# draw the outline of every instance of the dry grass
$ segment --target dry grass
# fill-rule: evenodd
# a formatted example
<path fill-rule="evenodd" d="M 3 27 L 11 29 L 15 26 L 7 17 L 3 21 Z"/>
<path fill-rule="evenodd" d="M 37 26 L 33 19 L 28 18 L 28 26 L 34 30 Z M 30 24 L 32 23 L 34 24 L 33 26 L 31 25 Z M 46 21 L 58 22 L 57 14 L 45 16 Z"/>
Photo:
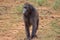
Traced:
<path fill-rule="evenodd" d="M 16 9 L 15 9 L 17 6 L 19 6 L 24 3 L 24 1 L 22 1 L 21 2 L 18 0 L 18 1 L 13 1 L 11 0 L 11 1 L 4 1 L 0 3 L 0 6 L 4 5 L 3 6 L 6 6 L 7 9 L 6 13 L 4 10 L 2 10 L 3 12 L 2 11 L 0 16 L 0 40 L 24 40 L 25 37 L 27 36 L 25 35 L 25 28 L 24 27 L 23 17 L 22 17 L 23 16 L 22 13 L 16 12 Z M 46 7 L 46 10 L 45 7 L 42 7 L 43 9 L 42 9 L 42 12 L 41 9 L 37 9 L 39 13 L 40 17 L 39 17 L 40 19 L 39 19 L 40 21 L 39 21 L 39 28 L 37 33 L 38 38 L 36 38 L 32 40 L 60 40 L 60 27 L 59 27 L 60 26 L 60 14 L 57 14 L 58 12 L 57 13 L 54 12 L 54 10 L 51 9 L 49 9 L 50 7 Z M 39 8 L 41 8 L 40 6 L 38 6 Z M 1 3 L 4 3 L 1 5 Z M 33 4 L 35 5 L 34 3 Z M 30 2 L 31 3 L 31 2 Z M 9 4 L 9 5 L 8 4 Z M 8 5 L 8 6 L 7 5 Z M 36 6 L 37 7 L 37 6 Z M 47 10 L 48 9 L 48 10 Z M 5 12 L 5 13 L 4 12 Z M 59 13 L 60 13 L 60 12 Z"/>

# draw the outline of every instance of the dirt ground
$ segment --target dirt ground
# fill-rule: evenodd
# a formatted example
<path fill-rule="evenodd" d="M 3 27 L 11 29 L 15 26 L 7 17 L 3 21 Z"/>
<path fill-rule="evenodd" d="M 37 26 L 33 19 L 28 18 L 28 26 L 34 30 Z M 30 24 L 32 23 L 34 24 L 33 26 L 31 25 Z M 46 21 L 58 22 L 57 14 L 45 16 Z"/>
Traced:
<path fill-rule="evenodd" d="M 12 4 L 9 4 L 9 5 L 7 4 L 9 1 L 6 2 L 5 0 L 3 3 L 2 0 L 0 0 L 1 3 L 0 3 L 0 7 L 1 5 L 8 6 L 8 10 L 6 11 L 6 10 L 4 12 L 0 13 L 0 40 L 24 40 L 25 37 L 26 37 L 26 34 L 25 34 L 25 28 L 24 28 L 23 15 L 18 13 L 9 12 L 10 5 L 12 6 L 12 5 L 15 6 L 16 5 L 16 3 L 19 5 L 20 4 L 20 2 L 17 2 L 15 3 L 13 2 Z M 38 28 L 37 36 L 38 36 L 38 38 L 34 38 L 33 40 L 60 40 L 60 27 L 59 26 L 60 26 L 60 14 L 59 14 L 60 12 L 55 12 L 55 11 L 51 10 L 51 12 L 48 12 L 48 11 L 42 11 L 42 12 L 39 11 L 41 9 L 41 7 L 38 8 L 38 12 L 39 12 L 39 28 Z M 48 10 L 49 8 L 46 7 L 42 7 L 43 8 L 43 10 L 45 10 L 45 9 Z M 4 3 L 7 5 L 4 5 Z M 10 2 L 12 2 L 12 0 Z M 14 3 L 15 5 L 13 5 Z M 47 14 L 46 12 L 48 12 Z M 46 14 L 44 14 L 45 12 Z M 22 4 L 22 1 L 21 1 Z M 55 14 L 55 13 L 57 13 Z M 14 1 L 14 0 L 13 0 Z M 0 8 L 1 9 L 1 8 Z M 50 11 L 50 10 L 49 10 Z M 4 13 L 4 14 L 3 14 Z M 43 14 L 42 13 L 43 13 Z M 58 26 L 59 25 L 59 26 Z M 56 26 L 56 27 L 55 26 Z M 58 27 L 57 27 L 58 26 Z M 31 29 L 30 30 L 31 30 Z"/>

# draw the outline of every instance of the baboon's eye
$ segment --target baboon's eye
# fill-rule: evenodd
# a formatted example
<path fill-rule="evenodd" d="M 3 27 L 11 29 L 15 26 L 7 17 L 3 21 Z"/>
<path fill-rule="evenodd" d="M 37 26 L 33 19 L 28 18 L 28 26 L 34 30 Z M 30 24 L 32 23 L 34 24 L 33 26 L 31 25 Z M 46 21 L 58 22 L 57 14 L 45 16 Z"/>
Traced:
<path fill-rule="evenodd" d="M 30 7 L 27 5 L 25 5 L 24 8 L 26 8 L 26 9 Z"/>
<path fill-rule="evenodd" d="M 23 7 L 26 8 L 28 7 Z"/>

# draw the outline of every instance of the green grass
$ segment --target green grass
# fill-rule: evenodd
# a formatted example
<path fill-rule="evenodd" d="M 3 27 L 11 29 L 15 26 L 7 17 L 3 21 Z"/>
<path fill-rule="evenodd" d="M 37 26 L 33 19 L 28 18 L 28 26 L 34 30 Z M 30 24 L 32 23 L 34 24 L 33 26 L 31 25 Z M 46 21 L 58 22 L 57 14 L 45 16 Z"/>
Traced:
<path fill-rule="evenodd" d="M 46 6 L 51 7 L 55 10 L 59 10 L 60 8 L 60 0 L 56 0 L 52 3 L 51 3 L 47 0 L 27 0 L 34 3 L 36 3 L 40 6 Z"/>
<path fill-rule="evenodd" d="M 16 6 L 16 9 L 18 13 L 22 13 L 23 5 L 23 4 Z"/>
<path fill-rule="evenodd" d="M 60 9 L 60 0 L 55 0 L 55 2 L 53 4 L 53 8 L 56 10 Z"/>
<path fill-rule="evenodd" d="M 37 2 L 39 5 L 40 6 L 48 5 L 47 4 L 47 0 L 37 0 Z"/>
<path fill-rule="evenodd" d="M 60 34 L 60 25 L 58 24 L 60 21 L 59 19 L 56 19 L 51 22 L 52 30 L 56 32 L 58 34 Z"/>
<path fill-rule="evenodd" d="M 31 2 L 36 3 L 40 6 L 47 6 L 49 4 L 47 0 L 28 0 Z"/>

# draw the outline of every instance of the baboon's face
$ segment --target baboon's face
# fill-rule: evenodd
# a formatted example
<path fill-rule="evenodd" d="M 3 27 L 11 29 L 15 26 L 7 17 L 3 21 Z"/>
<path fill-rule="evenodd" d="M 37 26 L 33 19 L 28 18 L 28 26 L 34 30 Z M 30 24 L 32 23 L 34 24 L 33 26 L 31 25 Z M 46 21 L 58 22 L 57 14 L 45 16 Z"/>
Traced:
<path fill-rule="evenodd" d="M 30 11 L 30 7 L 29 4 L 24 4 L 23 10 L 23 14 L 27 15 Z"/>

